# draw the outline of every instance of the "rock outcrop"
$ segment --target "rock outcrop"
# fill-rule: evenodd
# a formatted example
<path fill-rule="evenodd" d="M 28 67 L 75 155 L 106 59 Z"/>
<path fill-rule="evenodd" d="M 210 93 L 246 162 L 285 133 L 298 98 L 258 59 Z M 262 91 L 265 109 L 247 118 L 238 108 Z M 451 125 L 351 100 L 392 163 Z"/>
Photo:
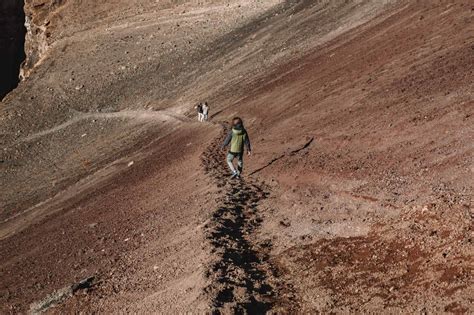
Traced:
<path fill-rule="evenodd" d="M 0 6 L 0 98 L 2 98 L 9 92 L 17 86 L 20 80 L 29 76 L 33 68 L 39 63 L 54 39 L 51 31 L 56 25 L 55 21 L 60 20 L 59 9 L 67 0 L 1 0 Z"/>
<path fill-rule="evenodd" d="M 31 71 L 40 60 L 46 52 L 49 46 L 52 42 L 52 33 L 50 29 L 55 23 L 56 13 L 61 6 L 67 1 L 65 0 L 26 0 L 24 8 L 25 13 L 26 38 L 25 47 L 26 59 L 22 67 L 20 75 L 21 79 L 28 77 Z"/>
<path fill-rule="evenodd" d="M 23 49 L 25 38 L 25 34 L 23 6 L 23 0 L 2 0 L 0 3 L 0 99 L 17 86 L 20 65 L 23 61 L 25 57 Z"/>

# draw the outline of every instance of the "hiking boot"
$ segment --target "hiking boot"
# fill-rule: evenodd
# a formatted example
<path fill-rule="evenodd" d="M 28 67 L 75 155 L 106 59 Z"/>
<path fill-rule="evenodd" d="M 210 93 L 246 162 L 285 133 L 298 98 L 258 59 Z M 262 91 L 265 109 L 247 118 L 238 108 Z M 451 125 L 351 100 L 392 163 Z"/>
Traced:
<path fill-rule="evenodd" d="M 231 176 L 231 180 L 232 179 L 239 177 L 239 173 L 238 172 L 234 172 Z"/>

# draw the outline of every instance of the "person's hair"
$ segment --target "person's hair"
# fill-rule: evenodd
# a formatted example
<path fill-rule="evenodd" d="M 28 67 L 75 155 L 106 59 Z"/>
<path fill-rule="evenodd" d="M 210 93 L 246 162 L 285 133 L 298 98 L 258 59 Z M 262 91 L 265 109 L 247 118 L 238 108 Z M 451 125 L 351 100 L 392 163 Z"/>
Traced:
<path fill-rule="evenodd" d="M 243 122 L 241 118 L 239 117 L 234 117 L 232 120 L 232 125 L 236 125 L 238 124 L 243 125 Z"/>

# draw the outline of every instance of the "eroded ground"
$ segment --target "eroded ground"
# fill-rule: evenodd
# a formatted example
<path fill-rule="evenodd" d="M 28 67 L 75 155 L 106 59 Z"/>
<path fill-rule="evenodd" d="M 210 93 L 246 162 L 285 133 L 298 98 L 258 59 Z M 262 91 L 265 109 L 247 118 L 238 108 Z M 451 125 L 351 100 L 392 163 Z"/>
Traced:
<path fill-rule="evenodd" d="M 130 5 L 119 14 L 99 5 L 87 7 L 101 12 L 103 18 L 93 22 L 87 12 L 74 17 L 83 27 L 61 24 L 64 29 L 31 76 L 1 103 L 2 179 L 0 242 L 0 312 L 24 312 L 56 290 L 93 276 L 93 284 L 48 311 L 54 313 L 85 311 L 159 313 L 224 311 L 335 312 L 473 313 L 472 253 L 473 181 L 474 168 L 472 6 L 468 1 L 441 2 L 321 1 L 207 1 L 200 5 L 183 4 L 176 6 Z M 246 162 L 246 177 L 242 184 L 228 179 L 218 145 L 222 137 L 220 123 L 238 114 L 244 118 L 255 152 Z M 194 119 L 193 105 L 204 98 L 211 104 L 213 124 L 199 124 Z M 81 8 L 70 4 L 57 12 L 66 16 Z"/>

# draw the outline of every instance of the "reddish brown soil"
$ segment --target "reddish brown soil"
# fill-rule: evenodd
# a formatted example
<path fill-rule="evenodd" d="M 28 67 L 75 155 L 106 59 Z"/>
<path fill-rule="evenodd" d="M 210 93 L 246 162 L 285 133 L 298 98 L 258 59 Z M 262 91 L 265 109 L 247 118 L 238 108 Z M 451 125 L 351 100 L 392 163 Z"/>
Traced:
<path fill-rule="evenodd" d="M 472 126 L 473 102 L 472 94 L 474 61 L 469 41 L 472 34 L 466 23 L 472 22 L 472 13 L 463 6 L 439 7 L 407 6 L 340 37 L 301 59 L 282 67 L 258 82 L 255 94 L 242 102 L 242 112 L 255 112 L 255 142 L 259 166 L 275 157 L 279 159 L 258 173 L 265 178 L 270 178 L 278 201 L 267 203 L 272 212 L 268 217 L 264 237 L 270 237 L 276 246 L 275 260 L 283 269 L 289 282 L 297 284 L 302 309 L 325 312 L 384 311 L 469 312 L 472 308 L 472 217 L 474 130 Z M 290 153 L 313 137 L 313 144 L 301 152 Z"/>
<path fill-rule="evenodd" d="M 98 25 L 58 41 L 32 76 L 2 102 L 3 184 L 0 239 L 0 313 L 20 313 L 57 290 L 93 275 L 93 285 L 49 309 L 51 313 L 101 312 L 106 313 L 261 312 L 304 313 L 473 313 L 473 251 L 472 242 L 474 150 L 473 7 L 468 1 L 439 2 L 391 2 L 384 6 L 378 1 L 286 2 L 278 6 L 259 7 L 253 2 L 241 1 L 242 7 L 209 1 L 204 7 L 180 6 L 165 10 L 151 6 L 114 21 L 114 11 Z M 236 114 L 243 117 L 254 147 L 253 156 L 246 158 L 244 181 L 229 181 L 219 144 L 223 137 L 221 124 L 194 122 L 193 104 L 202 99 L 210 100 L 213 123 L 227 120 Z"/>

